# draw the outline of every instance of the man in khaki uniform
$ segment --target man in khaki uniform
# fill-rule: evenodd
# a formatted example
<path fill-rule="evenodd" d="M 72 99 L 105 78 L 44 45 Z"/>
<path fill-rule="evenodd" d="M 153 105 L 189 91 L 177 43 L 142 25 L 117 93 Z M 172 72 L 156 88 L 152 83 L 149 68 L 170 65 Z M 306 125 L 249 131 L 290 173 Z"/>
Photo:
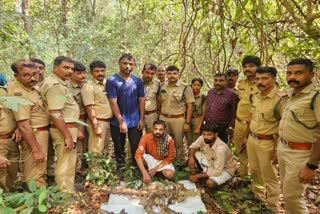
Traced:
<path fill-rule="evenodd" d="M 280 177 L 282 185 L 282 189 L 285 205 L 285 212 L 288 214 L 303 214 L 308 213 L 304 196 L 307 183 L 312 183 L 316 175 L 315 170 L 319 167 L 320 153 L 320 97 L 318 94 L 318 90 L 312 82 L 314 75 L 313 69 L 314 65 L 310 59 L 297 58 L 292 60 L 287 66 L 286 80 L 292 89 L 289 93 L 289 97 L 285 103 L 280 114 L 281 118 L 279 126 L 279 133 L 280 141 L 278 145 L 278 151 L 277 155 L 279 163 Z"/>
<path fill-rule="evenodd" d="M 32 58 L 29 60 L 35 64 L 35 68 L 38 73 L 39 71 L 39 75 L 37 79 L 38 83 L 37 81 L 37 86 L 34 87 L 38 88 L 36 87 L 40 88 L 41 87 L 43 83 L 45 78 L 44 75 L 45 70 L 46 66 L 44 62 L 40 59 L 36 58 Z"/>
<path fill-rule="evenodd" d="M 77 125 L 73 120 L 79 118 L 80 112 L 79 108 L 67 86 L 66 80 L 71 78 L 74 68 L 74 63 L 72 59 L 63 56 L 59 56 L 54 60 L 53 73 L 47 78 L 45 80 L 41 93 L 46 98 L 47 106 L 51 120 L 50 135 L 52 139 L 57 158 L 55 172 L 55 180 L 57 184 L 61 185 L 61 189 L 65 189 L 72 192 L 74 189 L 75 167 L 76 163 L 76 157 L 75 142 L 77 142 L 77 136 L 78 130 Z"/>
<path fill-rule="evenodd" d="M 81 90 L 82 99 L 88 116 L 88 131 L 89 135 L 88 146 L 88 151 L 91 153 L 95 153 L 102 154 L 110 138 L 110 119 L 113 115 L 106 93 L 105 89 L 106 81 L 105 77 L 106 75 L 106 66 L 104 62 L 100 61 L 94 61 L 90 63 L 90 71 L 92 78 L 87 84 L 85 84 Z"/>
<path fill-rule="evenodd" d="M 249 118 L 252 105 L 252 96 L 258 93 L 258 90 L 255 84 L 255 75 L 257 67 L 261 65 L 260 57 L 255 56 L 246 56 L 242 61 L 243 72 L 246 77 L 246 79 L 240 81 L 238 85 L 239 102 L 238 103 L 235 123 L 234 136 L 234 141 L 237 155 L 239 159 L 240 165 L 239 170 L 241 178 L 248 175 L 248 161 L 247 152 L 245 148 L 242 143 L 243 138 L 247 125 Z"/>
<path fill-rule="evenodd" d="M 165 66 L 161 66 L 161 65 L 157 67 L 156 75 L 161 84 L 165 83 L 166 82 L 167 82 L 166 72 L 166 68 Z"/>
<path fill-rule="evenodd" d="M 153 122 L 157 120 L 158 119 L 157 108 L 157 97 L 159 92 L 160 82 L 154 79 L 153 77 L 156 71 L 157 67 L 153 64 L 148 63 L 144 65 L 142 72 L 142 77 L 144 84 L 146 92 L 145 101 L 145 118 L 144 116 L 145 121 L 145 125 L 146 133 L 151 133 L 153 128 Z"/>
<path fill-rule="evenodd" d="M 20 104 L 17 111 L 12 111 L 17 122 L 23 138 L 23 142 L 21 144 L 21 155 L 23 162 L 23 172 L 26 182 L 29 183 L 33 177 L 38 187 L 46 186 L 45 176 L 47 163 L 46 158 L 48 148 L 49 128 L 49 116 L 46 111 L 43 101 L 38 91 L 34 88 L 38 83 L 37 79 L 40 73 L 36 69 L 34 64 L 29 60 L 23 59 L 14 63 L 14 76 L 16 80 L 8 86 L 8 95 L 22 98 L 31 102 L 31 105 L 26 105 Z"/>
<path fill-rule="evenodd" d="M 267 194 L 266 203 L 266 207 L 276 214 L 278 210 L 277 207 L 280 191 L 279 181 L 277 177 L 277 171 L 274 165 L 275 164 L 274 159 L 276 151 L 278 137 L 278 122 L 273 113 L 273 106 L 280 100 L 280 93 L 275 83 L 276 83 L 277 70 L 275 68 L 266 66 L 264 67 L 260 66 L 256 72 L 256 85 L 259 90 L 259 94 L 253 96 L 252 111 L 252 119 L 245 134 L 243 142 L 247 144 L 247 150 L 250 169 L 253 175 L 252 190 L 256 198 L 265 201 L 265 189 Z"/>
<path fill-rule="evenodd" d="M 4 160 L 5 164 L 0 168 L 0 186 L 4 191 L 8 192 L 14 190 L 14 185 L 18 171 L 19 164 L 18 163 L 19 157 L 19 153 L 18 142 L 22 139 L 13 115 L 11 111 L 4 106 L 3 100 L 0 100 L 0 157 L 10 161 L 9 163 Z M 7 96 L 7 91 L 5 87 L 0 86 L 0 96 Z"/>
<path fill-rule="evenodd" d="M 174 138 L 175 142 L 177 155 L 176 156 L 178 161 L 183 162 L 184 157 L 183 150 L 183 139 L 186 132 L 190 131 L 190 124 L 193 108 L 192 110 L 192 105 L 195 100 L 191 87 L 187 86 L 179 81 L 179 69 L 175 66 L 172 65 L 167 68 L 166 73 L 168 82 L 162 85 L 161 84 L 159 95 L 158 107 L 160 110 L 161 114 L 159 119 L 165 121 L 167 125 L 166 130 L 168 134 Z"/>
<path fill-rule="evenodd" d="M 78 105 L 80 110 L 80 115 L 79 120 L 85 123 L 87 119 L 87 115 L 84 107 L 81 95 L 81 89 L 85 83 L 86 81 L 86 70 L 85 66 L 81 63 L 77 61 L 75 61 L 74 66 L 74 71 L 72 75 L 71 79 L 68 83 L 68 87 L 73 96 L 74 99 Z M 83 154 L 88 151 L 88 134 L 84 125 L 80 124 L 78 124 L 78 129 L 77 150 L 77 158 L 78 156 L 77 165 L 77 169 L 78 169 L 85 166 L 85 162 Z M 83 159 L 83 161 L 80 160 Z"/>

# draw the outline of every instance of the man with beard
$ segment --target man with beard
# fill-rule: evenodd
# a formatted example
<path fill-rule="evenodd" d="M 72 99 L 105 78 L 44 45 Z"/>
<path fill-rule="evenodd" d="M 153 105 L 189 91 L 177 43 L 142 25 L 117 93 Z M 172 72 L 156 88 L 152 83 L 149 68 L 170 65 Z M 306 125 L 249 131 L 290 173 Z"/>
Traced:
<path fill-rule="evenodd" d="M 112 75 L 108 78 L 106 86 L 107 95 L 114 115 L 111 121 L 111 134 L 115 149 L 115 153 L 117 164 L 117 173 L 119 177 L 122 177 L 123 168 L 125 164 L 125 142 L 126 136 L 128 133 L 129 143 L 131 148 L 132 162 L 135 165 L 134 155 L 137 149 L 142 133 L 142 129 L 144 128 L 145 92 L 143 81 L 139 78 L 131 73 L 133 70 L 135 64 L 135 60 L 131 54 L 123 54 L 119 59 L 118 63 L 119 67 L 119 72 Z"/>
<path fill-rule="evenodd" d="M 159 92 L 160 82 L 154 79 L 153 77 L 156 71 L 157 67 L 153 64 L 148 63 L 144 65 L 142 72 L 142 77 L 144 84 L 146 92 L 145 101 L 145 125 L 146 133 L 151 133 L 152 131 L 152 126 L 154 121 L 158 119 L 157 106 L 157 97 Z"/>
<path fill-rule="evenodd" d="M 205 109 L 204 120 L 206 124 L 214 124 L 218 126 L 218 135 L 220 139 L 224 142 L 228 144 L 228 130 L 232 130 L 234 127 L 236 110 L 238 101 L 238 97 L 236 93 L 231 89 L 226 87 L 227 83 L 227 78 L 226 74 L 222 73 L 218 73 L 214 75 L 214 88 L 210 89 L 208 93 L 205 105 Z"/>
<path fill-rule="evenodd" d="M 190 145 L 188 165 L 191 170 L 191 174 L 188 179 L 192 182 L 197 182 L 204 179 L 208 187 L 214 188 L 224 183 L 228 180 L 232 178 L 237 168 L 237 164 L 234 159 L 231 151 L 227 145 L 217 136 L 218 128 L 215 124 L 206 124 L 201 127 L 202 134 L 197 140 Z"/>
<path fill-rule="evenodd" d="M 242 61 L 243 72 L 246 77 L 246 79 L 240 81 L 238 85 L 238 89 L 239 101 L 237 108 L 236 118 L 235 125 L 234 134 L 233 138 L 236 150 L 236 153 L 239 159 L 240 165 L 239 172 L 242 179 L 248 175 L 248 161 L 247 152 L 245 146 L 243 146 L 242 142 L 245 130 L 246 130 L 248 121 L 250 116 L 250 111 L 252 107 L 252 96 L 258 93 L 258 89 L 255 84 L 255 76 L 256 70 L 261 64 L 260 58 L 256 56 L 246 56 Z"/>
<path fill-rule="evenodd" d="M 157 69 L 156 73 L 157 77 L 161 84 L 165 83 L 167 81 L 166 74 L 166 67 L 164 66 L 158 66 Z"/>
<path fill-rule="evenodd" d="M 289 214 L 301 214 L 308 213 L 304 196 L 307 184 L 312 184 L 316 176 L 316 170 L 319 166 L 320 156 L 320 101 L 319 90 L 312 81 L 314 74 L 314 64 L 310 59 L 298 58 L 289 62 L 287 66 L 286 78 L 288 83 L 292 89 L 289 93 L 289 97 L 285 102 L 280 114 L 281 118 L 279 126 L 279 136 L 281 139 L 278 146 L 278 151 L 277 155 L 279 164 L 280 178 L 282 185 L 282 191 L 285 204 L 285 212 Z"/>
<path fill-rule="evenodd" d="M 110 120 L 112 117 L 112 111 L 110 106 L 109 101 L 106 95 L 105 87 L 106 81 L 106 66 L 104 62 L 100 61 L 92 61 L 89 66 L 92 78 L 82 87 L 81 92 L 82 97 L 86 112 L 87 112 L 89 125 L 88 130 L 89 135 L 88 144 L 88 149 L 89 153 L 93 153 L 102 154 L 108 144 L 110 137 Z"/>
<path fill-rule="evenodd" d="M 77 154 L 75 148 L 75 144 L 77 141 L 78 127 L 74 120 L 79 118 L 80 112 L 79 107 L 75 101 L 69 89 L 68 89 L 66 80 L 70 80 L 74 69 L 74 60 L 64 56 L 60 56 L 54 59 L 53 71 L 51 75 L 46 78 L 41 89 L 41 95 L 45 98 L 47 105 L 47 109 L 51 118 L 50 135 L 51 139 L 52 139 L 56 154 L 55 180 L 61 189 L 70 191 L 70 192 L 74 191 L 75 167 Z"/>
<path fill-rule="evenodd" d="M 239 76 L 239 71 L 236 69 L 228 69 L 226 73 L 227 77 L 227 87 L 232 89 L 236 91 L 237 91 L 236 86 L 237 81 Z"/>
<path fill-rule="evenodd" d="M 80 120 L 85 123 L 86 123 L 87 116 L 81 95 L 81 90 L 86 81 L 86 67 L 81 63 L 77 61 L 75 61 L 74 66 L 74 71 L 72 75 L 71 79 L 68 83 L 68 87 L 70 90 L 72 94 L 74 99 L 78 105 L 80 110 L 80 115 L 79 120 Z M 78 160 L 77 163 L 77 167 L 81 168 L 81 158 L 84 158 L 83 154 L 88 151 L 88 135 L 85 129 L 85 126 L 81 124 L 78 124 L 78 132 L 77 147 L 77 151 L 78 155 L 77 156 Z"/>
<path fill-rule="evenodd" d="M 174 140 L 169 135 L 165 133 L 166 125 L 164 121 L 160 120 L 156 120 L 153 124 L 153 128 L 152 133 L 145 134 L 140 140 L 138 148 L 135 154 L 135 158 L 138 166 L 143 176 L 143 181 L 147 184 L 151 182 L 152 178 L 157 172 L 161 172 L 164 177 L 170 179 L 174 177 L 175 171 L 174 167 L 172 163 L 175 155 L 175 151 Z"/>
<path fill-rule="evenodd" d="M 273 106 L 275 106 L 281 97 L 279 90 L 276 85 L 276 79 L 277 71 L 274 67 L 264 66 L 266 67 L 261 66 L 257 68 L 255 80 L 256 85 L 259 90 L 258 94 L 253 96 L 252 111 L 251 122 L 250 120 L 242 143 L 247 144 L 247 150 L 250 169 L 254 177 L 252 181 L 252 190 L 256 198 L 262 201 L 266 201 L 266 207 L 270 210 L 275 213 L 278 211 L 277 206 L 279 200 L 280 188 L 279 181 L 277 177 L 277 171 L 274 164 L 276 163 L 276 152 L 278 137 L 277 135 L 279 122 L 275 117 L 273 113 Z"/>
<path fill-rule="evenodd" d="M 15 81 L 8 85 L 8 95 L 22 98 L 31 102 L 31 105 L 20 104 L 17 111 L 13 111 L 14 116 L 23 137 L 23 141 L 21 144 L 21 156 L 23 161 L 23 173 L 27 183 L 34 179 L 38 187 L 46 186 L 46 182 L 45 177 L 47 164 L 46 159 L 48 147 L 49 131 L 49 117 L 47 113 L 42 99 L 38 91 L 34 88 L 38 82 L 37 80 L 40 74 L 35 67 L 35 64 L 29 60 L 23 59 L 13 63 Z"/>
<path fill-rule="evenodd" d="M 191 119 L 193 110 L 192 105 L 195 101 L 192 89 L 191 87 L 186 85 L 179 81 L 179 70 L 176 66 L 172 65 L 167 67 L 166 74 L 169 81 L 160 86 L 160 92 L 158 98 L 158 109 L 161 113 L 159 120 L 160 119 L 165 121 L 167 125 L 166 130 L 169 135 L 172 136 L 175 141 L 177 155 L 176 156 L 177 160 L 181 163 L 178 164 L 183 164 L 184 160 L 183 145 L 183 139 L 186 133 L 190 131 Z"/>

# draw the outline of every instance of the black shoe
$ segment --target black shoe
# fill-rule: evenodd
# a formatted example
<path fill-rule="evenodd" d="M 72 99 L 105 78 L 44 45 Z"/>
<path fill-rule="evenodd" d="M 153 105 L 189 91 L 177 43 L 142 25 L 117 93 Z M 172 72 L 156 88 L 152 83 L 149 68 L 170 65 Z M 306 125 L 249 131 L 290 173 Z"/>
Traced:
<path fill-rule="evenodd" d="M 52 186 L 56 185 L 55 180 L 55 176 L 51 176 L 47 175 L 47 179 L 46 179 L 48 186 Z"/>

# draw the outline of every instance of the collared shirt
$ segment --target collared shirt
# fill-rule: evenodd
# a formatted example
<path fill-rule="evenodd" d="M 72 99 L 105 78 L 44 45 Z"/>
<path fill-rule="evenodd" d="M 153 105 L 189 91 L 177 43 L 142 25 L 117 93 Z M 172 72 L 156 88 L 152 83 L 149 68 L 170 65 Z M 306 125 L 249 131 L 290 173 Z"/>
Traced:
<path fill-rule="evenodd" d="M 281 118 L 279 126 L 279 136 L 283 139 L 293 142 L 299 142 L 314 143 L 320 136 L 320 127 L 317 125 L 320 121 L 320 95 L 318 95 L 314 101 L 314 107 L 313 111 L 310 107 L 311 100 L 316 92 L 316 88 L 313 82 L 306 87 L 299 93 L 293 95 L 293 89 L 289 94 L 289 98 L 284 105 L 283 109 L 281 113 Z M 306 126 L 310 128 L 306 128 Z"/>
<path fill-rule="evenodd" d="M 206 96 L 202 94 L 198 94 L 200 95 L 194 96 L 195 100 L 195 102 L 193 104 L 193 114 L 203 115 L 202 114 L 203 106 L 205 105 L 206 97 Z"/>
<path fill-rule="evenodd" d="M 10 133 L 14 131 L 17 127 L 16 121 L 15 120 L 12 111 L 5 107 L 4 102 L 4 100 L 0 100 L 0 135 L 2 135 Z M 7 96 L 7 91 L 5 87 L 0 86 L 0 96 Z"/>
<path fill-rule="evenodd" d="M 84 107 L 84 106 L 81 95 L 81 91 L 82 85 L 78 84 L 71 79 L 70 81 L 67 81 L 69 90 L 70 90 L 73 95 L 74 100 L 75 100 L 79 107 L 80 111 L 80 115 L 85 115 L 86 113 Z"/>
<path fill-rule="evenodd" d="M 13 83 L 8 85 L 8 94 L 9 96 L 13 96 L 27 100 L 31 102 L 33 104 L 29 105 L 23 104 L 19 104 L 18 111 L 13 111 L 14 116 L 16 120 L 16 121 L 29 120 L 30 120 L 30 126 L 33 128 L 38 128 L 46 126 L 50 125 L 49 124 L 49 116 L 45 108 L 44 102 L 39 92 L 34 88 L 28 88 L 23 85 L 18 81 L 14 81 Z"/>
<path fill-rule="evenodd" d="M 252 113 L 252 119 L 250 125 L 250 130 L 255 133 L 258 134 L 269 135 L 273 135 L 278 133 L 278 128 L 279 122 L 275 117 L 273 112 L 273 108 L 278 101 L 282 97 L 278 94 L 279 90 L 276 86 L 269 92 L 269 94 L 265 96 L 262 96 L 259 92 L 258 94 L 253 96 Z"/>
<path fill-rule="evenodd" d="M 191 103 L 195 102 L 195 101 L 192 89 L 190 86 L 186 86 L 179 81 L 173 86 L 172 86 L 167 83 L 163 84 L 160 88 L 160 92 L 159 97 L 160 95 L 161 108 L 161 112 L 165 114 L 181 114 L 186 112 L 186 103 Z"/>
<path fill-rule="evenodd" d="M 174 141 L 172 137 L 169 137 L 169 147 L 167 156 L 163 156 L 159 155 L 158 150 L 158 142 L 155 141 L 152 133 L 148 133 L 148 134 L 143 135 L 140 140 L 138 147 L 137 151 L 136 149 L 135 159 L 142 158 L 144 153 L 149 154 L 158 160 L 163 160 L 162 162 L 165 164 L 170 164 L 173 160 L 175 156 L 175 146 Z"/>
<path fill-rule="evenodd" d="M 137 126 L 140 119 L 139 104 L 139 97 L 145 97 L 145 91 L 142 79 L 141 79 L 136 76 L 132 74 L 128 80 L 123 79 L 117 72 L 108 78 L 106 85 L 106 89 L 108 98 L 117 98 L 117 103 L 120 109 L 120 113 L 128 128 L 131 128 Z M 118 121 L 114 115 L 110 123 L 114 126 L 119 126 Z"/>
<path fill-rule="evenodd" d="M 145 110 L 148 111 L 152 111 L 156 110 L 157 106 L 157 97 L 159 92 L 160 82 L 157 80 L 153 79 L 149 84 L 144 84 L 146 92 L 145 101 Z"/>
<path fill-rule="evenodd" d="M 81 94 L 84 106 L 93 105 L 94 105 L 94 109 L 96 113 L 97 118 L 103 119 L 107 119 L 112 118 L 113 115 L 105 89 L 106 79 L 102 82 L 99 81 L 95 79 L 90 79 L 87 84 L 84 85 L 81 90 Z"/>
<path fill-rule="evenodd" d="M 46 78 L 41 89 L 41 94 L 45 99 L 47 105 L 47 109 L 50 110 L 61 110 L 63 118 L 67 119 L 66 123 L 69 119 L 78 119 L 80 114 L 79 106 L 78 105 L 75 101 L 72 94 L 68 88 L 66 81 L 65 81 L 58 76 L 54 73 L 53 73 L 47 78 Z"/>
<path fill-rule="evenodd" d="M 258 89 L 256 86 L 255 82 L 250 82 L 246 79 L 239 81 L 238 87 L 239 103 L 238 103 L 236 116 L 241 120 L 248 120 L 250 116 L 250 113 L 252 105 L 252 96 L 258 93 Z"/>
<path fill-rule="evenodd" d="M 210 145 L 205 143 L 204 140 L 203 136 L 201 135 L 195 142 L 191 144 L 189 148 L 191 148 L 202 151 L 205 155 L 207 159 L 211 166 L 209 167 L 207 172 L 208 176 L 220 176 L 224 170 L 231 174 L 233 176 L 237 168 L 237 164 L 233 157 L 232 153 L 227 144 L 224 143 L 221 139 L 217 137 L 214 144 L 210 147 Z"/>
<path fill-rule="evenodd" d="M 222 124 L 226 124 L 230 126 L 234 126 L 235 117 L 237 106 L 238 101 L 238 97 L 236 93 L 231 89 L 229 88 L 225 88 L 221 93 L 217 93 L 216 89 L 214 88 L 209 90 L 206 101 L 206 110 L 205 117 L 204 119 L 206 123 Z"/>

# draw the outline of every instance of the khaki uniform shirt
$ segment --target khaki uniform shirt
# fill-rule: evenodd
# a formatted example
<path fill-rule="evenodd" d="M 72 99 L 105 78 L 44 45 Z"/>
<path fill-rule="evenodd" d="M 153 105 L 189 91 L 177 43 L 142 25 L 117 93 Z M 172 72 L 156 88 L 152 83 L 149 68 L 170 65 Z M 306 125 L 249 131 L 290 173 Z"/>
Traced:
<path fill-rule="evenodd" d="M 8 95 L 28 100 L 33 104 L 31 105 L 26 105 L 20 104 L 18 108 L 18 111 L 13 111 L 14 116 L 16 120 L 16 121 L 29 120 L 30 120 L 31 129 L 32 128 L 37 128 L 44 127 L 49 125 L 49 116 L 45 108 L 44 102 L 39 92 L 34 88 L 28 88 L 23 85 L 18 81 L 14 81 L 14 83 L 9 85 L 8 88 Z"/>
<path fill-rule="evenodd" d="M 7 109 L 4 104 L 5 102 L 4 100 L 0 99 L 0 135 L 2 135 L 10 133 L 14 131 L 17 127 L 16 120 L 15 122 L 14 116 L 11 110 Z M 7 95 L 7 91 L 5 87 L 0 86 L 0 97 L 8 96 Z"/>
<path fill-rule="evenodd" d="M 202 94 L 200 94 L 194 97 L 195 98 L 195 102 L 193 104 L 193 114 L 203 115 L 201 114 L 204 112 L 202 112 L 205 101 L 205 96 L 204 98 Z"/>
<path fill-rule="evenodd" d="M 291 90 L 289 94 L 289 98 L 284 105 L 283 109 L 281 113 L 281 118 L 279 126 L 279 136 L 283 139 L 287 141 L 295 142 L 299 142 L 314 143 L 320 136 L 320 129 L 318 125 L 317 125 L 320 120 L 320 95 L 318 95 L 314 102 L 314 107 L 313 111 L 310 107 L 311 100 L 316 91 L 314 83 L 312 83 L 302 90 L 300 93 L 293 95 Z M 306 126 L 310 128 L 306 128 Z"/>
<path fill-rule="evenodd" d="M 267 96 L 262 96 L 259 92 L 258 94 L 253 96 L 252 113 L 252 120 L 250 124 L 250 130 L 255 133 L 257 134 L 268 135 L 274 135 L 278 133 L 278 128 L 279 122 L 274 116 L 273 112 L 273 108 L 278 101 L 281 97 L 278 88 L 275 86 L 270 92 Z"/>
<path fill-rule="evenodd" d="M 209 145 L 204 142 L 204 139 L 202 135 L 194 142 L 189 147 L 194 149 L 199 150 L 204 153 L 207 159 L 211 166 L 209 167 L 207 172 L 208 176 L 220 176 L 224 169 L 227 172 L 233 176 L 237 168 L 237 164 L 233 158 L 233 157 L 232 153 L 227 144 L 223 142 L 220 138 L 216 138 L 216 140 L 214 144 L 210 147 Z"/>
<path fill-rule="evenodd" d="M 255 84 L 256 83 L 251 83 L 246 79 L 243 80 L 241 80 L 238 85 L 238 89 L 239 101 L 237 109 L 237 114 L 236 112 L 237 117 L 241 120 L 248 120 L 250 116 L 250 112 L 252 105 L 252 96 L 258 93 L 258 89 Z"/>
<path fill-rule="evenodd" d="M 145 110 L 148 111 L 153 111 L 157 109 L 157 97 L 159 92 L 160 82 L 157 80 L 153 79 L 148 85 L 144 85 L 146 90 L 145 103 Z"/>
<path fill-rule="evenodd" d="M 186 112 L 186 103 L 191 103 L 195 102 L 193 92 L 191 87 L 185 85 L 178 81 L 175 86 L 171 86 L 167 83 L 161 85 L 160 92 L 159 97 L 160 95 L 161 107 L 161 112 L 165 114 L 169 114 L 172 115 L 177 114 L 181 114 Z"/>
<path fill-rule="evenodd" d="M 80 111 L 78 105 L 75 101 L 72 94 L 68 88 L 66 82 L 54 73 L 53 73 L 47 78 L 46 78 L 44 83 L 42 87 L 41 94 L 45 98 L 48 110 L 60 110 L 62 111 L 62 115 L 65 120 L 65 122 L 67 122 L 73 119 L 78 119 L 80 114 Z"/>
<path fill-rule="evenodd" d="M 84 106 L 81 95 L 81 91 L 82 85 L 77 84 L 77 83 L 72 80 L 71 80 L 69 81 L 68 82 L 68 87 L 72 94 L 74 99 L 78 105 L 80 110 L 80 115 L 86 115 L 85 109 Z"/>
<path fill-rule="evenodd" d="M 107 93 L 105 89 L 106 80 L 102 81 L 104 82 L 102 83 L 95 79 L 92 79 L 88 81 L 88 83 L 83 86 L 81 90 L 81 94 L 84 106 L 90 105 L 94 105 L 94 109 L 98 119 L 107 119 L 112 118 L 113 114 L 107 97 Z"/>

